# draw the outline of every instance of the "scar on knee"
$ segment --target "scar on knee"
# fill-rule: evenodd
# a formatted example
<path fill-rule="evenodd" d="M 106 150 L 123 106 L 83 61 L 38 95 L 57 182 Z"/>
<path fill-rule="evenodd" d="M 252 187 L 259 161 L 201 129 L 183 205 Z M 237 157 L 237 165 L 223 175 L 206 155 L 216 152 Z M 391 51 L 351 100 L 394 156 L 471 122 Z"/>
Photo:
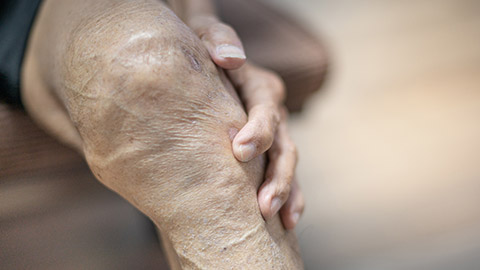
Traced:
<path fill-rule="evenodd" d="M 184 47 L 181 48 L 183 53 L 189 61 L 191 66 L 195 71 L 200 72 L 201 70 L 201 66 L 198 60 L 192 52 L 192 51 Z"/>

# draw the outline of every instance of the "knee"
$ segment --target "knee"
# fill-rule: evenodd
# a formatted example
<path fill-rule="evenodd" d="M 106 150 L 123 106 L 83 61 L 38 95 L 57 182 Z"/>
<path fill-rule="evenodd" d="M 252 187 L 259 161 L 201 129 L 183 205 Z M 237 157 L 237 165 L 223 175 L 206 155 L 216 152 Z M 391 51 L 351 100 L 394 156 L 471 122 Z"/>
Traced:
<path fill-rule="evenodd" d="M 241 107 L 235 99 L 225 88 L 219 76 L 219 72 L 210 59 L 206 50 L 196 36 L 166 8 L 158 4 L 151 8 L 139 9 L 135 16 L 125 18 L 125 16 L 116 19 L 116 14 L 122 10 L 109 11 L 110 20 L 92 25 L 82 26 L 74 35 L 65 56 L 67 74 L 65 78 L 67 89 L 67 105 L 72 119 L 82 134 L 82 130 L 96 130 L 81 138 L 97 143 L 107 136 L 110 140 L 101 143 L 105 145 L 111 143 L 111 136 L 123 136 L 125 126 L 138 127 L 143 123 L 148 123 L 142 133 L 168 131 L 167 127 L 179 130 L 192 123 L 205 123 L 204 127 L 215 125 L 215 123 L 237 120 L 239 127 L 246 118 Z M 109 136 L 102 134 L 101 130 L 108 130 Z"/>
<path fill-rule="evenodd" d="M 169 11 L 164 11 L 161 17 L 152 15 L 150 10 L 146 9 L 132 18 L 124 18 L 118 21 L 102 23 L 114 35 L 107 35 L 105 30 L 88 29 L 90 36 L 83 36 L 83 30 L 76 34 L 67 56 L 68 71 L 65 79 L 67 86 L 67 105 L 70 115 L 82 138 L 86 158 L 93 167 L 123 168 L 125 164 L 160 162 L 165 165 L 175 156 L 182 159 L 192 153 L 204 153 L 202 159 L 210 153 L 222 153 L 231 158 L 231 143 L 229 135 L 232 130 L 239 129 L 246 123 L 246 115 L 240 103 L 222 82 L 221 73 L 211 61 L 206 50 L 193 33 Z M 162 167 L 158 163 L 150 167 Z M 192 155 L 189 159 L 193 160 L 197 156 Z"/>
<path fill-rule="evenodd" d="M 103 14 L 97 15 L 95 23 L 85 22 L 80 22 L 71 35 L 64 51 L 63 59 L 60 61 L 67 73 L 64 79 L 74 92 L 80 91 L 93 97 L 117 94 L 123 90 L 133 90 L 136 83 L 145 85 L 157 83 L 160 78 L 163 82 L 159 87 L 167 86 L 168 78 L 173 79 L 177 73 L 190 71 L 181 66 L 185 60 L 189 60 L 191 68 L 197 72 L 201 70 L 200 62 L 206 62 L 207 54 L 199 45 L 195 35 L 170 11 L 161 5 L 145 6 L 138 7 L 136 1 L 119 7 L 110 9 Z"/>
<path fill-rule="evenodd" d="M 221 71 L 217 70 L 200 41 L 187 27 L 168 11 L 163 14 L 158 10 L 145 9 L 132 18 L 111 19 L 104 23 L 100 32 L 95 25 L 88 29 L 89 35 L 83 35 L 83 30 L 75 34 L 64 60 L 67 65 L 65 79 L 68 111 L 82 138 L 85 156 L 92 170 L 103 183 L 132 201 L 151 216 L 154 208 L 147 208 L 153 195 L 157 198 L 169 198 L 183 190 L 199 190 L 198 185 L 215 182 L 220 187 L 227 186 L 224 181 L 230 181 L 232 187 L 250 186 L 254 203 L 256 183 L 233 181 L 244 175 L 246 170 L 257 176 L 254 181 L 260 181 L 262 163 L 240 166 L 231 153 L 231 134 L 246 123 L 247 117 L 233 90 L 223 83 Z"/>

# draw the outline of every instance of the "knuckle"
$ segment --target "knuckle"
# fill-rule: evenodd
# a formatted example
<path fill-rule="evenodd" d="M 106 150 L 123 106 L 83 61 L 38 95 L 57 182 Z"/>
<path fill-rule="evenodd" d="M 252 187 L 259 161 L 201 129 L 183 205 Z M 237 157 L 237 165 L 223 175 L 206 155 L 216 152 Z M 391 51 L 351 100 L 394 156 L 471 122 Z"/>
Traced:
<path fill-rule="evenodd" d="M 236 33 L 234 29 L 229 25 L 222 22 L 218 22 L 218 23 L 213 24 L 210 29 L 211 31 L 216 32 L 226 32 L 230 34 L 232 34 Z"/>
<path fill-rule="evenodd" d="M 291 139 L 288 139 L 288 142 L 286 144 L 286 152 L 290 155 L 296 160 L 298 159 L 298 150 L 296 145 L 295 145 Z"/>
<path fill-rule="evenodd" d="M 276 126 L 280 122 L 281 118 L 281 114 L 279 110 L 278 106 L 272 106 L 270 110 L 272 114 L 272 121 L 275 125 Z"/>
<path fill-rule="evenodd" d="M 200 39 L 205 35 L 209 33 L 209 29 L 210 29 L 212 25 L 216 24 L 218 22 L 217 18 L 210 16 L 206 15 L 208 16 L 197 16 L 188 20 L 186 22 L 190 27 L 200 38 Z"/>
<path fill-rule="evenodd" d="M 284 201 L 286 201 L 288 199 L 291 189 L 290 185 L 288 184 L 282 184 L 278 190 L 276 195 Z"/>
<path fill-rule="evenodd" d="M 271 147 L 272 144 L 274 139 L 274 134 L 271 128 L 266 128 L 268 129 L 264 129 L 262 133 L 259 135 L 258 140 L 259 145 L 262 150 L 266 150 Z"/>
<path fill-rule="evenodd" d="M 262 142 L 267 142 L 272 141 L 275 135 L 276 128 L 276 124 L 274 119 L 273 110 L 271 106 L 267 105 L 258 105 L 255 109 L 258 115 L 255 120 L 255 128 L 258 134 L 257 139 Z"/>
<path fill-rule="evenodd" d="M 280 101 L 282 101 L 285 99 L 286 93 L 284 82 L 281 77 L 277 74 L 267 70 L 266 75 L 266 79 L 268 83 L 268 88 L 272 91 L 275 96 L 277 96 Z"/>
<path fill-rule="evenodd" d="M 275 130 L 281 119 L 281 112 L 280 112 L 278 104 L 277 104 L 269 102 L 264 104 L 258 105 L 256 109 L 264 116 L 262 117 L 264 126 L 268 127 L 269 130 Z"/>
<path fill-rule="evenodd" d="M 213 42 L 213 41 L 221 39 L 225 39 L 225 37 L 236 36 L 236 33 L 234 29 L 229 25 L 222 22 L 214 22 L 207 25 L 196 30 L 197 35 L 198 35 L 201 40 L 208 40 Z"/>

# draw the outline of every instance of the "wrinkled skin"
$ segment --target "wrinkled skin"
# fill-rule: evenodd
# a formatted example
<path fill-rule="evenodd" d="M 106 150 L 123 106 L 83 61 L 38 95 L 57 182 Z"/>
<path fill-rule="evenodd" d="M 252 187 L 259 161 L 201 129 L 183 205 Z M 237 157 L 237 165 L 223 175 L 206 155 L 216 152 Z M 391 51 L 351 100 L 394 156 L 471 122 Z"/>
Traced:
<path fill-rule="evenodd" d="M 297 158 L 296 148 L 287 131 L 287 111 L 284 105 L 284 100 L 286 93 L 282 80 L 274 73 L 245 64 L 246 58 L 242 43 L 234 28 L 222 22 L 217 15 L 214 0 L 169 0 L 174 11 L 192 30 L 199 38 L 205 46 L 213 62 L 220 67 L 226 70 L 229 77 L 242 99 L 248 114 L 248 122 L 235 136 L 232 143 L 232 150 L 235 157 L 240 161 L 247 162 L 268 151 L 269 161 L 265 181 L 258 191 L 258 202 L 263 217 L 268 220 L 274 216 L 280 209 L 280 215 L 285 228 L 293 229 L 297 223 L 304 207 L 303 195 L 294 176 Z"/>
<path fill-rule="evenodd" d="M 82 153 L 98 180 L 125 198 L 153 220 L 178 256 L 178 264 L 185 269 L 301 269 L 302 265 L 294 233 L 284 229 L 278 215 L 266 223 L 260 214 L 256 193 L 264 177 L 265 158 L 261 156 L 247 163 L 241 163 L 232 154 L 232 139 L 247 121 L 247 116 L 235 92 L 223 72 L 216 68 L 199 39 L 167 8 L 157 1 L 100 1 L 46 0 L 43 6 L 31 39 L 25 60 L 22 78 L 24 104 L 32 117 L 53 135 Z"/>

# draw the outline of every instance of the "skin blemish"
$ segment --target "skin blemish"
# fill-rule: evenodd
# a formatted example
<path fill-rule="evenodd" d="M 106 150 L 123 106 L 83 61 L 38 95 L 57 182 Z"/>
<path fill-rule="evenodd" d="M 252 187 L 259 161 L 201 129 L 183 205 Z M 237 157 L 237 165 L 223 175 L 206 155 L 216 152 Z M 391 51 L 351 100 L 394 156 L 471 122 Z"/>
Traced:
<path fill-rule="evenodd" d="M 184 47 L 182 47 L 182 51 L 183 53 L 190 63 L 191 66 L 195 71 L 200 72 L 201 70 L 201 66 L 199 62 L 193 53 L 188 49 Z"/>

